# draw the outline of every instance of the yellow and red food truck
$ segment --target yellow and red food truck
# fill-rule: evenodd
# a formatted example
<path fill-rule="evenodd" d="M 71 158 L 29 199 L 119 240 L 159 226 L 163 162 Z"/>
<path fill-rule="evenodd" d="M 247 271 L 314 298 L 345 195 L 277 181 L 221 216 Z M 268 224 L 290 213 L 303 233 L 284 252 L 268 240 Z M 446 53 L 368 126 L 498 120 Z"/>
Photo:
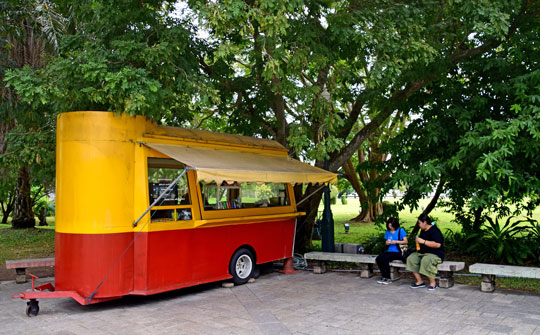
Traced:
<path fill-rule="evenodd" d="M 297 211 L 292 185 L 296 183 L 327 183 L 336 181 L 336 175 L 290 158 L 282 145 L 270 140 L 157 125 L 142 116 L 128 116 L 105 112 L 87 112 L 60 113 L 57 120 L 56 214 L 55 255 L 55 285 L 45 284 L 15 297 L 29 300 L 26 314 L 37 315 L 39 308 L 36 299 L 70 297 L 84 305 L 117 298 L 126 295 L 148 295 L 214 281 L 231 279 L 238 284 L 245 283 L 253 274 L 255 265 L 292 257 L 297 217 L 303 214 Z"/>

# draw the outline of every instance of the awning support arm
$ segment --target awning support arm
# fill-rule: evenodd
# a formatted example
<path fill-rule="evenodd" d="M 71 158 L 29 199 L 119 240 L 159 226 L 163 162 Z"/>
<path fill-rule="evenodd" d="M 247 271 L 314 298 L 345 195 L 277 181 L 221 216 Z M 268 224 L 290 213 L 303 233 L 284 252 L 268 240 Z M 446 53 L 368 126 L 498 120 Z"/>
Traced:
<path fill-rule="evenodd" d="M 297 205 L 299 205 L 308 199 L 323 188 L 325 187 L 324 183 L 323 185 L 314 191 L 295 205 L 299 206 Z"/>
<path fill-rule="evenodd" d="M 168 193 L 172 190 L 174 185 L 181 179 L 188 170 L 194 170 L 193 168 L 187 167 L 186 167 L 178 177 L 170 184 L 168 186 L 160 195 L 144 212 L 133 224 L 133 227 L 136 227 L 138 223 L 151 209 L 153 207 L 161 201 L 164 196 L 168 195 Z"/>

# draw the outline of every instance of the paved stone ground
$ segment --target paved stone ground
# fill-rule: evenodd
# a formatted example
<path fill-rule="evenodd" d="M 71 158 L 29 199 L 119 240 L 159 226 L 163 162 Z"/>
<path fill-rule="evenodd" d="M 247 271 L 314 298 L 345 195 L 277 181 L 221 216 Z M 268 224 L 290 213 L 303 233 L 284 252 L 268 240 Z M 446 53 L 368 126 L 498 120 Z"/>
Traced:
<path fill-rule="evenodd" d="M 69 299 L 44 299 L 40 301 L 39 317 L 29 318 L 24 314 L 25 302 L 17 299 L 9 299 L 11 295 L 29 287 L 30 283 L 19 285 L 9 282 L 0 282 L 0 334 L 240 334 L 490 334 L 540 334 L 540 295 L 498 290 L 493 293 L 481 293 L 478 288 L 458 285 L 452 288 L 429 292 L 425 289 L 409 289 L 410 280 L 404 279 L 385 286 L 376 283 L 376 278 L 362 279 L 356 274 L 335 272 L 317 275 L 307 271 L 291 275 L 271 274 L 260 277 L 255 283 L 224 289 L 217 283 L 171 292 L 149 297 L 128 297 L 118 300 L 84 307 Z"/>

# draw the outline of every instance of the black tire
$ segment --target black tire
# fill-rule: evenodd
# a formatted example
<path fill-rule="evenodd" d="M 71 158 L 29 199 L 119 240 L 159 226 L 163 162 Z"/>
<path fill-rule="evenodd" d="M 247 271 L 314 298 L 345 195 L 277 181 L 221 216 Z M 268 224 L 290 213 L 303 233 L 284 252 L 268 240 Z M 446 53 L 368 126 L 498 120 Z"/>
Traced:
<path fill-rule="evenodd" d="M 232 276 L 233 284 L 238 285 L 245 284 L 253 275 L 255 267 L 255 260 L 252 252 L 244 248 L 239 248 L 233 255 L 230 262 L 229 268 L 229 272 Z"/>
<path fill-rule="evenodd" d="M 38 315 L 39 311 L 39 304 L 37 300 L 31 300 L 27 302 L 26 313 L 27 316 L 30 317 L 34 317 Z"/>

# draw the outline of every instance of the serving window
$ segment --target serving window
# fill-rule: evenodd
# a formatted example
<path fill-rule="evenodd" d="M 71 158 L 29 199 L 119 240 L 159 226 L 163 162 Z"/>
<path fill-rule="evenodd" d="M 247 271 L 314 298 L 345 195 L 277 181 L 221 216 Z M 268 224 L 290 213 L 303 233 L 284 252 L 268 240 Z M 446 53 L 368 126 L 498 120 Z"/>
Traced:
<path fill-rule="evenodd" d="M 153 206 L 150 212 L 151 216 L 151 222 L 192 220 L 191 203 L 187 176 L 186 172 L 172 188 L 169 193 L 160 200 L 157 204 Z M 183 171 L 186 166 L 172 159 L 154 158 L 148 158 L 148 179 L 149 203 L 153 204 L 167 188 Z"/>
<path fill-rule="evenodd" d="M 289 206 L 290 202 L 286 184 L 278 183 L 228 183 L 224 182 L 220 184 L 212 183 L 207 183 L 201 180 L 200 186 L 203 202 L 204 210 L 223 210 L 234 209 L 274 207 L 283 206 Z"/>

